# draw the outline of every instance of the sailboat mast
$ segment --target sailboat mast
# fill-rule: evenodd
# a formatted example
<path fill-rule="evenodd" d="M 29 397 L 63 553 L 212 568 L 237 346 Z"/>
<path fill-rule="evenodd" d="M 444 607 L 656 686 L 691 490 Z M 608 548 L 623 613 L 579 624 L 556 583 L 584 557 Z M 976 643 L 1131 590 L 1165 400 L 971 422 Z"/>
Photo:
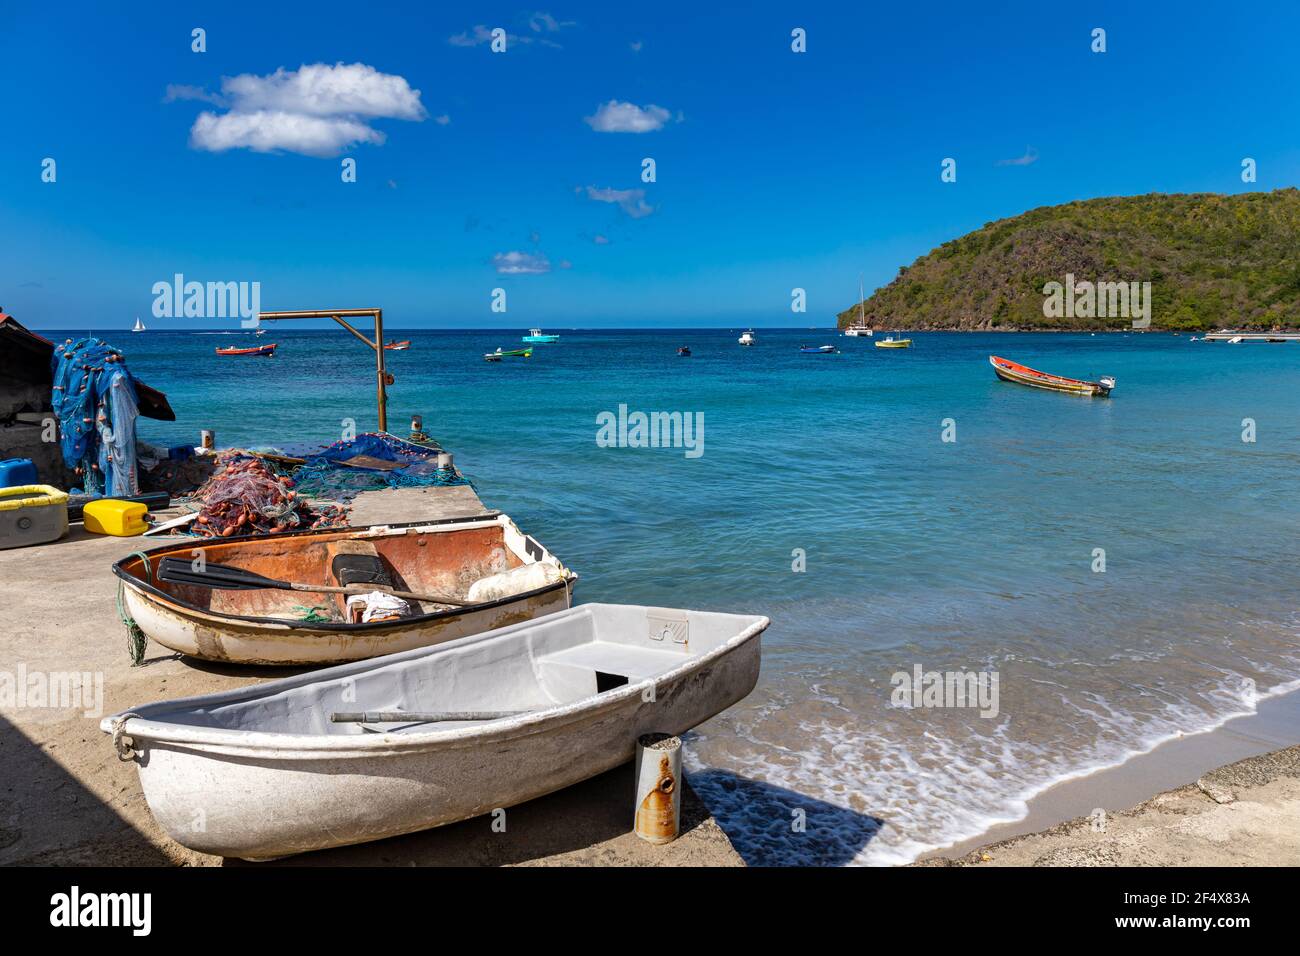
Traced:
<path fill-rule="evenodd" d="M 863 284 L 863 277 L 860 273 L 860 326 L 865 327 L 864 299 Z"/>

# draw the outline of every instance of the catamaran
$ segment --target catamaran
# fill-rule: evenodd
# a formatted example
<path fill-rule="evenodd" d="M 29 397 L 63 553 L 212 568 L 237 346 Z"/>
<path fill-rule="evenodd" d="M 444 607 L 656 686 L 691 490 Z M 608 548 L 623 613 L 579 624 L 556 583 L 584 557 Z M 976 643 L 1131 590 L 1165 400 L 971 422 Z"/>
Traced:
<path fill-rule="evenodd" d="M 861 273 L 860 276 L 860 316 L 858 325 L 845 329 L 844 336 L 855 337 L 864 336 L 869 337 L 873 336 L 873 330 L 867 326 L 865 321 L 864 300 L 864 293 Z"/>

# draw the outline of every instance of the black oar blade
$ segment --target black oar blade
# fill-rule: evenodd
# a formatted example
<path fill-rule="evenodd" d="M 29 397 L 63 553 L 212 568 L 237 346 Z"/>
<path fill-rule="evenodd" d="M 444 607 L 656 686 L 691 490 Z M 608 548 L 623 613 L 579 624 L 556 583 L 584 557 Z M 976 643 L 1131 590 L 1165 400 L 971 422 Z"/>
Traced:
<path fill-rule="evenodd" d="M 286 582 L 277 581 L 240 569 L 227 566 L 212 564 L 203 565 L 201 570 L 195 568 L 192 563 L 180 558 L 166 557 L 159 562 L 158 577 L 162 582 L 189 585 L 214 589 L 243 590 L 275 588 L 287 589 Z"/>

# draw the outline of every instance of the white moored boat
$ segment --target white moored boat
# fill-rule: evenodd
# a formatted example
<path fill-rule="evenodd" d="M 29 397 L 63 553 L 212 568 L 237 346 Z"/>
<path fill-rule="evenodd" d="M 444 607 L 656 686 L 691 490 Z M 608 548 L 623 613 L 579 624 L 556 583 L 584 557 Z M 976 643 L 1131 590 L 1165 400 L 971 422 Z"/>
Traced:
<path fill-rule="evenodd" d="M 753 330 L 751 329 L 742 333 L 738 340 L 738 344 L 745 346 L 753 346 L 756 342 L 756 336 Z"/>
<path fill-rule="evenodd" d="M 746 697 L 760 676 L 760 634 L 770 623 L 764 617 L 626 605 L 590 604 L 464 639 L 221 693 L 138 706 L 101 722 L 122 759 L 135 759 L 148 806 L 164 830 L 176 841 L 199 852 L 257 860 L 374 840 L 448 824 L 542 796 L 602 773 L 633 758 L 637 736 L 650 732 L 684 733 Z M 203 827 L 194 826 L 196 808 L 203 810 Z"/>

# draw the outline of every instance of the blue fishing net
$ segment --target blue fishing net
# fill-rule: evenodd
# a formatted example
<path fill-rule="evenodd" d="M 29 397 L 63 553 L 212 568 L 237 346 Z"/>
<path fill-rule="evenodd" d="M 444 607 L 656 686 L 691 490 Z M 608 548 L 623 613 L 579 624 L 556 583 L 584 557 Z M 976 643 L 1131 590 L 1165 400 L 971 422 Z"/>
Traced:
<path fill-rule="evenodd" d="M 297 468 L 293 476 L 298 493 L 317 499 L 348 501 L 363 491 L 391 488 L 467 485 L 471 483 L 454 468 L 438 468 L 437 457 L 441 450 L 410 442 L 385 433 L 367 433 L 350 440 L 338 442 L 306 457 L 306 462 Z M 361 455 L 401 464 L 399 468 L 384 470 L 345 465 L 340 463 Z"/>
<path fill-rule="evenodd" d="M 52 408 L 59 422 L 61 450 L 65 463 L 79 475 L 85 493 L 93 496 L 139 495 L 138 466 L 136 454 L 136 420 L 139 414 L 135 385 L 121 352 L 99 339 L 87 338 L 56 346 L 52 358 Z"/>

